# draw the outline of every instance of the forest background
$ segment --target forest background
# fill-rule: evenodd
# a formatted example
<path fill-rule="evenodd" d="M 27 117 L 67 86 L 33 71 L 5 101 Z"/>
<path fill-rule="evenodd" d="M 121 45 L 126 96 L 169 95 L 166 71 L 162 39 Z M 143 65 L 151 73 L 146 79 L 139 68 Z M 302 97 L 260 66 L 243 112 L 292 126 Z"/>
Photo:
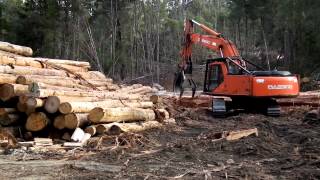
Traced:
<path fill-rule="evenodd" d="M 270 69 L 289 70 L 302 76 L 314 76 L 320 73 L 320 27 L 320 1 L 310 0 L 0 0 L 0 40 L 32 47 L 36 56 L 64 59 L 86 60 L 91 62 L 94 68 L 119 81 L 126 82 L 136 82 L 159 83 L 165 86 L 169 86 L 168 79 L 172 79 L 175 70 L 180 59 L 179 54 L 183 40 L 183 24 L 185 18 L 194 19 L 216 30 L 235 43 L 244 58 L 251 60 L 268 69 L 268 60 L 270 64 Z M 196 72 L 200 72 L 197 76 L 202 80 L 201 73 L 205 61 L 210 54 L 216 57 L 215 53 L 196 45 L 192 54 Z M 276 57 L 282 57 L 279 61 Z M 201 33 L 198 28 L 197 32 Z"/>

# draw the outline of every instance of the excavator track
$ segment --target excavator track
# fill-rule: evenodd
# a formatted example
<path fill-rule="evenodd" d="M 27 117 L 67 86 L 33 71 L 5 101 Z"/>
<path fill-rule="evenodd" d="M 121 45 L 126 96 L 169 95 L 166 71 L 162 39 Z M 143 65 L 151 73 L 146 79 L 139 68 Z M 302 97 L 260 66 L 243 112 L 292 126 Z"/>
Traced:
<path fill-rule="evenodd" d="M 281 108 L 279 104 L 275 101 L 277 100 L 271 99 L 270 100 L 267 107 L 266 111 L 266 115 L 271 116 L 277 117 L 280 116 L 281 112 Z"/>
<path fill-rule="evenodd" d="M 227 102 L 223 99 L 225 98 L 213 98 L 212 101 L 212 112 L 214 117 L 226 117 L 228 112 Z"/>
<path fill-rule="evenodd" d="M 271 116 L 276 117 L 281 115 L 281 108 L 278 104 L 276 100 L 271 98 L 254 98 L 242 97 L 240 98 L 233 98 L 231 102 L 227 101 L 226 102 L 224 98 L 213 98 L 212 103 L 212 112 L 214 117 L 226 117 L 230 112 L 244 110 L 245 112 L 254 113 L 259 113 L 264 114 L 268 116 Z"/>

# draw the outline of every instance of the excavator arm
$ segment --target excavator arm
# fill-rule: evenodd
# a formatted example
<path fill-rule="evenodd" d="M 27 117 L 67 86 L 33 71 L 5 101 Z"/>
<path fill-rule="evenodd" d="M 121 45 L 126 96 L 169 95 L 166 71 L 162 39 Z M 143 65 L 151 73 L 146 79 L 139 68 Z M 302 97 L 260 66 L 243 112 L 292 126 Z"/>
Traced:
<path fill-rule="evenodd" d="M 208 27 L 193 20 L 185 20 L 184 29 L 184 41 L 182 50 L 180 52 L 181 60 L 179 64 L 179 69 L 175 77 L 174 85 L 174 89 L 180 89 L 180 98 L 182 95 L 184 90 L 183 85 L 185 79 L 185 74 L 191 74 L 192 74 L 192 48 L 193 44 L 197 44 L 207 48 L 212 51 L 219 53 L 219 56 L 229 58 L 231 62 L 235 63 L 245 69 L 245 64 L 241 58 L 239 53 L 237 49 L 233 43 L 229 40 L 225 39 L 221 34 L 213 30 Z M 191 76 L 189 75 L 188 79 L 189 83 L 192 87 L 193 95 L 194 96 L 196 89 L 196 85 Z M 207 34 L 205 35 L 194 33 L 194 26 L 197 25 L 199 28 Z M 236 62 L 230 59 L 234 57 L 239 57 Z"/>
<path fill-rule="evenodd" d="M 192 53 L 192 46 L 193 44 L 197 44 L 207 48 L 215 52 L 218 52 L 221 57 L 238 57 L 240 56 L 239 52 L 236 47 L 231 41 L 226 39 L 219 33 L 202 24 L 199 23 L 194 20 L 186 20 L 185 22 L 184 35 L 184 40 L 183 47 L 180 53 L 182 60 L 180 64 L 181 68 L 182 67 L 191 59 Z M 202 31 L 203 31 L 208 34 L 206 35 L 205 35 L 194 33 L 194 25 L 196 25 L 200 27 Z"/>

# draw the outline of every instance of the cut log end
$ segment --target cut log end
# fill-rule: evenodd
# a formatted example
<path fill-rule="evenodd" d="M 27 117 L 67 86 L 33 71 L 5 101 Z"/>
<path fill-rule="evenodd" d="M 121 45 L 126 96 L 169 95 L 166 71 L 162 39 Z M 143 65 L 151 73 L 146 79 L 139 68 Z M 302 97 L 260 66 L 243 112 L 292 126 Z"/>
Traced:
<path fill-rule="evenodd" d="M 19 84 L 27 85 L 27 78 L 24 76 L 18 76 L 16 80 L 16 83 Z"/>
<path fill-rule="evenodd" d="M 44 106 L 45 110 L 49 113 L 56 113 L 58 111 L 60 103 L 60 99 L 58 97 L 54 96 L 49 96 L 46 101 Z"/>
<path fill-rule="evenodd" d="M 109 135 L 119 135 L 124 132 L 118 125 L 112 125 L 107 131 L 106 129 L 106 133 Z"/>
<path fill-rule="evenodd" d="M 39 112 L 37 113 L 32 113 L 28 118 L 26 123 L 25 128 L 29 131 L 35 132 L 40 131 L 47 127 L 49 123 L 49 119 L 47 118 L 46 114 L 42 113 L 43 112 Z"/>
<path fill-rule="evenodd" d="M 14 86 L 10 84 L 4 84 L 0 89 L 0 99 L 4 101 L 6 101 L 12 98 L 12 96 L 13 98 L 15 94 L 14 91 Z"/>
<path fill-rule="evenodd" d="M 63 114 L 68 114 L 72 112 L 72 105 L 71 107 L 70 103 L 66 103 L 68 102 L 60 104 L 59 109 L 59 111 Z"/>
<path fill-rule="evenodd" d="M 97 130 L 95 126 L 89 126 L 85 129 L 85 133 L 87 133 L 91 135 L 92 136 L 94 136 L 97 132 Z"/>
<path fill-rule="evenodd" d="M 67 114 L 65 117 L 65 124 L 66 128 L 71 129 L 75 129 L 80 126 L 78 119 L 77 121 L 77 117 L 75 113 L 70 113 L 72 114 Z"/>
<path fill-rule="evenodd" d="M 87 119 L 88 114 L 84 113 L 70 113 L 65 116 L 65 124 L 66 128 L 71 129 L 76 129 L 78 127 L 83 127 L 89 124 L 88 117 Z"/>
<path fill-rule="evenodd" d="M 65 128 L 65 115 L 60 115 L 58 116 L 54 119 L 53 126 L 58 129 L 61 130 Z"/>
<path fill-rule="evenodd" d="M 103 117 L 104 116 L 104 112 L 103 108 L 102 108 L 96 107 L 98 108 L 93 108 L 95 109 L 91 110 L 88 116 L 88 119 L 93 122 L 96 123 L 100 121 Z"/>
<path fill-rule="evenodd" d="M 96 133 L 98 134 L 102 134 L 106 132 L 110 127 L 106 125 L 100 124 L 101 125 L 97 125 L 96 128 Z"/>

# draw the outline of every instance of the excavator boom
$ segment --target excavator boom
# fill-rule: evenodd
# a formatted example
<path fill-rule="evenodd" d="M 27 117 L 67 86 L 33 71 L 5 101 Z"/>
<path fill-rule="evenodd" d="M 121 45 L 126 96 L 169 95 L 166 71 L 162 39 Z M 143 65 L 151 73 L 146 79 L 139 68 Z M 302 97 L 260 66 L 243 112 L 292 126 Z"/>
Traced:
<path fill-rule="evenodd" d="M 185 65 L 187 61 L 191 58 L 192 54 L 192 45 L 194 44 L 198 44 L 209 49 L 210 50 L 216 52 L 218 52 L 221 57 L 238 57 L 240 56 L 239 52 L 233 42 L 224 38 L 221 33 L 219 33 L 202 24 L 199 23 L 194 20 L 185 20 L 184 37 L 184 43 L 183 48 L 180 53 L 180 54 L 182 58 L 181 66 Z M 206 35 L 205 35 L 194 33 L 194 25 L 196 25 L 200 27 L 202 31 L 206 32 L 208 34 Z"/>

